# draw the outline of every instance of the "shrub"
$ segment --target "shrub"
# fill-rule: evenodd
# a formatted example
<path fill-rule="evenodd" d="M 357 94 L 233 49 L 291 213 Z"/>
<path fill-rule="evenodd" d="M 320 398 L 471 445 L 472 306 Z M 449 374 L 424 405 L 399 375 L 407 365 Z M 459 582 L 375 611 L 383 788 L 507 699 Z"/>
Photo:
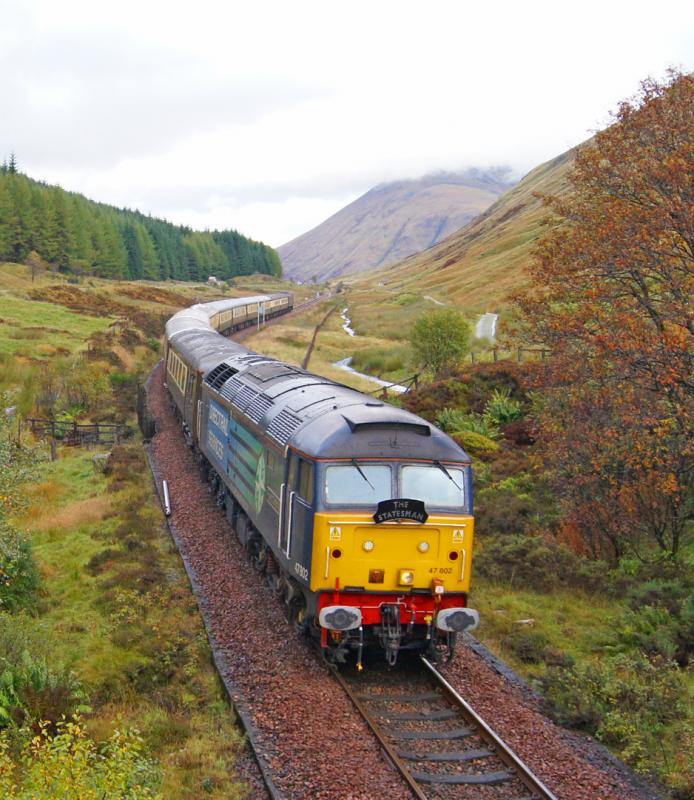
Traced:
<path fill-rule="evenodd" d="M 520 629 L 513 631 L 503 639 L 503 644 L 514 653 L 519 660 L 524 663 L 539 663 L 543 660 L 548 643 L 547 637 L 543 633 L 536 631 Z"/>
<path fill-rule="evenodd" d="M 526 494 L 517 494 L 511 487 L 505 488 L 499 486 L 482 490 L 479 494 L 476 512 L 476 525 L 479 532 L 487 534 L 520 534 L 525 532 L 529 527 L 534 515 L 534 505 L 530 497 Z"/>
<path fill-rule="evenodd" d="M 484 542 L 484 546 L 475 558 L 475 572 L 501 583 L 519 586 L 529 586 L 541 592 L 563 587 L 571 587 L 592 591 L 603 590 L 606 578 L 606 569 L 604 563 L 581 558 L 568 549 L 538 536 L 520 535 L 492 537 Z"/>
<path fill-rule="evenodd" d="M 482 416 L 474 414 L 466 414 L 462 410 L 456 409 L 444 408 L 436 417 L 437 424 L 445 431 L 451 433 L 463 432 L 464 431 L 471 432 L 493 440 L 498 439 L 500 434 L 496 424 Z"/>
<path fill-rule="evenodd" d="M 650 655 L 659 655 L 666 659 L 676 660 L 680 665 L 686 665 L 694 652 L 694 597 L 690 583 L 684 579 L 660 579 L 656 578 L 630 587 L 627 596 L 629 607 L 615 623 L 614 639 L 618 649 L 627 650 L 637 648 Z"/>
<path fill-rule="evenodd" d="M 353 357 L 351 365 L 359 371 L 379 376 L 385 374 L 404 370 L 407 362 L 407 348 L 398 346 L 386 350 L 375 347 L 365 348 L 356 352 Z"/>
<path fill-rule="evenodd" d="M 5 800 L 32 800 L 37 797 L 56 798 L 63 800 L 98 800 L 102 798 L 119 798 L 123 800 L 154 800 L 161 797 L 157 792 L 162 777 L 156 764 L 144 755 L 142 739 L 135 730 L 116 730 L 104 744 L 97 746 L 87 735 L 86 730 L 80 719 L 75 718 L 58 722 L 54 730 L 44 724 L 36 737 L 25 742 L 18 760 L 22 767 L 19 771 L 9 755 L 10 743 L 7 735 L 0 735 L 0 789 Z"/>
<path fill-rule="evenodd" d="M 484 417 L 492 422 L 494 426 L 506 425 L 521 419 L 523 415 L 522 405 L 521 402 L 511 397 L 511 389 L 508 387 L 494 389 L 490 398 L 485 405 L 484 412 Z"/>
<path fill-rule="evenodd" d="M 31 551 L 30 542 L 0 517 L 0 610 L 15 611 L 21 608 L 31 607 L 35 603 L 37 589 L 39 584 L 39 573 Z"/>
<path fill-rule="evenodd" d="M 403 306 L 410 305 L 419 301 L 421 299 L 418 295 L 410 293 L 405 293 L 398 296 L 394 301 L 398 305 Z"/>
<path fill-rule="evenodd" d="M 11 662 L 6 658 L 0 658 L 0 727 L 36 725 L 42 720 L 55 724 L 63 717 L 76 711 L 89 711 L 86 694 L 74 673 L 63 668 L 56 669 L 50 668 L 44 656 L 32 656 L 26 649 L 17 660 Z"/>
<path fill-rule="evenodd" d="M 452 434 L 452 438 L 465 450 L 473 455 L 477 455 L 498 449 L 499 445 L 493 440 L 478 433 L 470 431 L 459 431 Z"/>
<path fill-rule="evenodd" d="M 675 664 L 662 659 L 649 659 L 642 655 L 634 655 L 566 668 L 550 668 L 540 681 L 543 692 L 551 704 L 552 714 L 558 723 L 587 731 L 616 750 L 622 757 L 641 771 L 668 769 L 669 754 L 662 740 L 667 727 L 680 724 L 686 717 L 688 709 L 688 694 L 686 676 Z"/>

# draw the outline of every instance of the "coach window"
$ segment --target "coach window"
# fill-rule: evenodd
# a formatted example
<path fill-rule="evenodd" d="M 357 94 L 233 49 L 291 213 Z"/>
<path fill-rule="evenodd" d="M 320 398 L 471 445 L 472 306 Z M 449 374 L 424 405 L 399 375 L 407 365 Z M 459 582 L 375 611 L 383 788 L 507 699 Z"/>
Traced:
<path fill-rule="evenodd" d="M 299 494 L 307 504 L 312 505 L 314 496 L 313 464 L 300 458 L 299 465 Z"/>

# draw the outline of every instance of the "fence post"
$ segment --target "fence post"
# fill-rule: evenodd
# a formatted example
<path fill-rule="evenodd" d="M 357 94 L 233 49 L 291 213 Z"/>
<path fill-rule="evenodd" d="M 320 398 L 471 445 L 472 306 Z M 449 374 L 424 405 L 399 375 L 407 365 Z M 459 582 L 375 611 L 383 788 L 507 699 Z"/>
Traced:
<path fill-rule="evenodd" d="M 495 364 L 498 360 L 498 348 L 499 347 L 495 346 L 493 348 L 493 360 Z"/>
<path fill-rule="evenodd" d="M 522 359 L 522 349 L 520 348 L 518 348 L 517 355 L 517 359 L 518 363 L 521 363 Z"/>
<path fill-rule="evenodd" d="M 471 362 L 474 366 L 475 362 L 475 355 L 473 351 L 472 350 L 470 354 L 471 356 Z"/>

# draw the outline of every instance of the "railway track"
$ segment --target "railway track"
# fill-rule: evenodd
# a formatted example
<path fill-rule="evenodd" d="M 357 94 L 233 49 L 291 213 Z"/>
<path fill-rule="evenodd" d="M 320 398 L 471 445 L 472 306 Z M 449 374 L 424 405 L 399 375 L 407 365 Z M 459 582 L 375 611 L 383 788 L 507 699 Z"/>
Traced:
<path fill-rule="evenodd" d="M 440 674 L 428 659 L 423 657 L 405 668 L 387 672 L 378 667 L 362 673 L 334 673 L 337 679 L 378 739 L 387 755 L 417 798 L 421 800 L 472 800 L 558 800 L 555 796 L 492 730 Z"/>

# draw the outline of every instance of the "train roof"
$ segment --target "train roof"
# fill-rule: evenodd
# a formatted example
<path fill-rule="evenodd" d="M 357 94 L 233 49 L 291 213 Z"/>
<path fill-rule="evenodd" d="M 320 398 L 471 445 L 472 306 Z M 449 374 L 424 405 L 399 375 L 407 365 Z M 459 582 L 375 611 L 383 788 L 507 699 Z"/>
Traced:
<path fill-rule="evenodd" d="M 228 404 L 248 417 L 266 432 L 281 448 L 287 445 L 315 459 L 390 458 L 420 458 L 425 460 L 470 461 L 469 457 L 455 442 L 433 425 L 413 414 L 326 378 L 249 351 L 224 360 L 206 375 L 205 384 Z"/>
<path fill-rule="evenodd" d="M 393 458 L 469 462 L 469 456 L 449 437 L 424 419 L 339 383 L 286 363 L 259 354 L 221 336 L 211 326 L 208 319 L 218 311 L 282 296 L 274 294 L 194 306 L 177 314 L 169 322 L 179 319 L 173 334 L 173 346 L 195 370 L 204 374 L 204 383 L 224 405 L 230 405 L 260 427 L 281 449 L 288 445 L 314 459 Z"/>
<path fill-rule="evenodd" d="M 255 303 L 267 302 L 273 299 L 287 296 L 287 293 L 274 293 L 274 294 L 218 300 L 202 304 L 196 304 L 176 313 L 166 322 L 166 337 L 169 342 L 180 333 L 196 330 L 201 332 L 214 330 L 209 321 L 216 313 Z"/>

